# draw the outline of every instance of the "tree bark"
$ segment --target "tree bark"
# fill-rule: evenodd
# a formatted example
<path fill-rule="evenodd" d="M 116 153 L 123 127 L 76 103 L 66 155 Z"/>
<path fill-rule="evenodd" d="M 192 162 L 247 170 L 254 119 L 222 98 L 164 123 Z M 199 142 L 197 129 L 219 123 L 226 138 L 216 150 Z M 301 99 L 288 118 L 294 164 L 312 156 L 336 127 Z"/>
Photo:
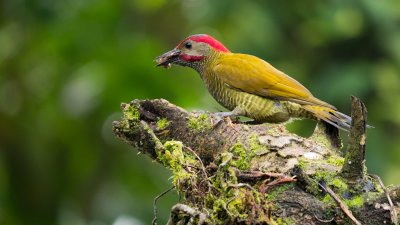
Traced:
<path fill-rule="evenodd" d="M 121 104 L 123 115 L 122 120 L 114 122 L 113 127 L 115 135 L 139 151 L 171 169 L 173 173 L 173 185 L 184 197 L 181 202 L 173 207 L 168 224 L 384 224 L 397 223 L 400 200 L 400 186 L 391 186 L 388 190 L 380 184 L 376 177 L 368 175 L 365 166 L 366 108 L 357 98 L 352 98 L 352 123 L 346 157 L 340 152 L 341 142 L 337 130 L 319 121 L 312 136 L 305 138 L 288 132 L 283 124 L 256 124 L 232 121 L 228 118 L 222 119 L 211 113 L 189 112 L 162 99 L 148 100 L 135 100 L 128 104 Z"/>

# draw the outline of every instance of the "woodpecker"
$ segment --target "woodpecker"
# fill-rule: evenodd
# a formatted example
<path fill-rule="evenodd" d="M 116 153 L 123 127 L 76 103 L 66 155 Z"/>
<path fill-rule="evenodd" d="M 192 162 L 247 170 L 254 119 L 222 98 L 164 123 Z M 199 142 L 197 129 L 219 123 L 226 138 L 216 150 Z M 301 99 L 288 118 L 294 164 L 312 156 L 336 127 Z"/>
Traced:
<path fill-rule="evenodd" d="M 267 62 L 255 56 L 246 54 L 234 53 L 230 52 L 223 44 L 207 34 L 197 34 L 188 37 L 182 41 L 173 49 L 156 58 L 157 66 L 162 66 L 168 68 L 173 64 L 192 68 L 199 73 L 207 88 L 210 93 L 217 102 L 226 108 L 232 111 L 222 113 L 222 116 L 245 116 L 253 119 L 258 122 L 279 123 L 285 122 L 292 118 L 308 118 L 316 120 L 320 119 L 340 129 L 348 131 L 350 127 L 351 121 L 350 117 L 340 112 L 333 106 L 313 96 L 311 92 L 296 80 L 277 69 Z"/>

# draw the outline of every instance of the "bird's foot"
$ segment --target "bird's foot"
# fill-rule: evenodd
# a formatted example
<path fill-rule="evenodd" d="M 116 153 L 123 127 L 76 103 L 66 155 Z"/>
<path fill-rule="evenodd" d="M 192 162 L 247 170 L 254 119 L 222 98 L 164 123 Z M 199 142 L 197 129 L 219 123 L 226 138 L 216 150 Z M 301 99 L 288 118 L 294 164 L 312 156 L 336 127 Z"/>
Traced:
<path fill-rule="evenodd" d="M 203 110 L 197 110 L 193 111 L 190 113 L 196 116 L 198 116 L 204 114 L 210 114 L 210 112 Z"/>
<path fill-rule="evenodd" d="M 229 122 L 232 123 L 232 119 L 234 123 L 239 121 L 238 116 L 240 116 L 244 115 L 243 109 L 242 111 L 239 107 L 237 107 L 233 110 L 228 112 L 217 112 L 213 115 L 219 119 L 217 123 L 224 119 L 225 118 L 229 118 Z"/>
<path fill-rule="evenodd" d="M 218 118 L 217 119 L 217 120 L 214 124 L 214 128 L 221 124 L 222 121 L 226 121 L 227 125 L 236 131 L 238 132 L 239 131 L 235 129 L 234 123 L 237 123 L 239 120 L 238 116 L 243 115 L 243 111 L 239 108 L 238 107 L 233 110 L 234 111 L 226 112 L 220 112 L 214 113 L 214 117 Z"/>
<path fill-rule="evenodd" d="M 213 122 L 213 129 L 214 129 L 223 124 L 224 121 L 227 125 L 228 126 L 237 132 L 240 132 L 235 128 L 235 124 L 232 121 L 231 117 L 225 117 L 221 118 L 217 118 L 217 121 L 215 122 Z"/>
<path fill-rule="evenodd" d="M 231 112 L 218 112 L 214 113 L 215 116 L 225 118 L 223 117 L 227 117 L 238 116 L 232 112 L 234 111 L 229 111 Z"/>

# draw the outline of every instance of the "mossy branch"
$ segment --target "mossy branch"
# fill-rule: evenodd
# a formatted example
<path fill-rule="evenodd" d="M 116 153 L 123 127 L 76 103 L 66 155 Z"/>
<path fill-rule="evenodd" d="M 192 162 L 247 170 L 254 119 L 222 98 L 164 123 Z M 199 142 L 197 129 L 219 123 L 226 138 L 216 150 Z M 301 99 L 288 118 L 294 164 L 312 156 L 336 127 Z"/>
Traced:
<path fill-rule="evenodd" d="M 253 124 L 231 121 L 229 119 L 221 120 L 212 113 L 190 113 L 162 99 L 148 100 L 135 100 L 128 104 L 122 104 L 123 118 L 113 124 L 114 134 L 127 143 L 173 171 L 173 184 L 184 198 L 181 202 L 172 209 L 169 224 L 328 224 L 345 224 L 356 221 L 362 224 L 386 224 L 393 220 L 393 210 L 399 210 L 400 194 L 400 187 L 385 188 L 386 194 L 376 180 L 366 175 L 366 168 L 364 163 L 366 107 L 357 99 L 352 98 L 352 115 L 353 121 L 347 155 L 343 159 L 340 149 L 341 144 L 336 131 L 319 122 L 312 136 L 308 138 L 300 137 L 287 131 L 283 124 Z M 350 219 L 344 209 L 350 210 L 354 218 Z M 387 195 L 394 203 L 389 206 Z M 327 189 L 333 193 L 326 193 Z"/>
<path fill-rule="evenodd" d="M 350 181 L 353 181 L 353 183 L 363 182 L 365 179 L 366 170 L 365 161 L 366 128 L 367 128 L 366 120 L 367 118 L 367 111 L 365 106 L 360 100 L 353 96 L 352 97 L 352 109 L 351 113 L 352 121 L 350 132 L 350 136 L 347 148 L 347 152 L 345 157 L 345 161 L 341 172 L 344 177 Z"/>

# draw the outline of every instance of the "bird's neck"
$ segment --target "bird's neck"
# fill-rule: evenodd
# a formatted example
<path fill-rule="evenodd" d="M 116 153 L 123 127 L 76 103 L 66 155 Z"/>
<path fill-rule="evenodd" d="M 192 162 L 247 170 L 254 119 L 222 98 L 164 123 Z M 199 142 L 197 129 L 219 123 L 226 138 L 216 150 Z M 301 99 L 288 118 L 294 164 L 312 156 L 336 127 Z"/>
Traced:
<path fill-rule="evenodd" d="M 205 73 L 209 73 L 210 71 L 214 67 L 214 63 L 217 62 L 220 57 L 226 53 L 216 51 L 212 51 L 209 55 L 202 60 L 194 63 L 191 65 L 189 66 L 198 72 L 202 78 Z"/>
<path fill-rule="evenodd" d="M 193 69 L 197 70 L 200 76 L 207 88 L 209 92 L 214 98 L 218 102 L 227 109 L 232 110 L 235 108 L 235 104 L 232 100 L 237 96 L 237 91 L 229 88 L 222 80 L 213 70 L 220 60 L 220 56 L 221 57 L 228 53 L 221 53 L 217 52 L 212 55 L 202 62 L 198 67 Z M 230 96 L 233 98 L 228 99 L 228 96 Z"/>

